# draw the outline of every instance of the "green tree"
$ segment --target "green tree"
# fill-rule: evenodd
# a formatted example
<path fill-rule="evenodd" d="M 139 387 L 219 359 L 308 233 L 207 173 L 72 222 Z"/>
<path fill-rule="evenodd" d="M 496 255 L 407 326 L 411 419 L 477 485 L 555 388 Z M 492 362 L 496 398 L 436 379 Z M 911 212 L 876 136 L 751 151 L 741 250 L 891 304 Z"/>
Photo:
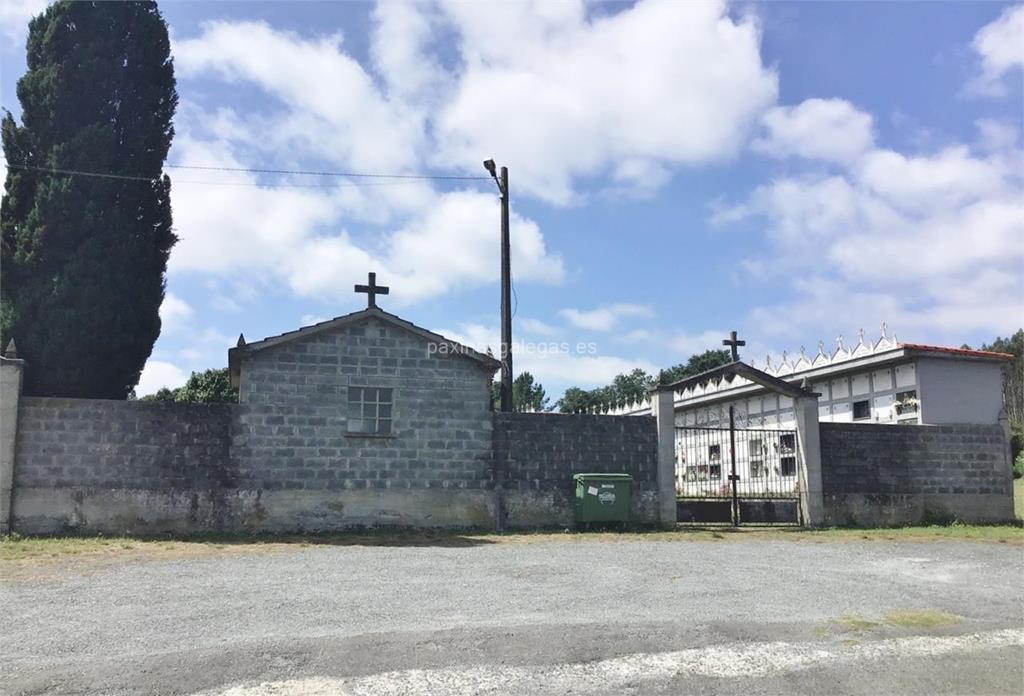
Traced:
<path fill-rule="evenodd" d="M 4 270 L 0 284 L 0 342 L 14 338 L 27 363 L 25 391 L 30 394 L 123 399 L 131 392 L 160 332 L 159 308 L 164 296 L 164 276 L 169 253 L 177 237 L 172 233 L 169 178 L 161 172 L 171 142 L 177 97 L 166 24 L 154 2 L 72 2 L 60 0 L 30 22 L 27 44 L 27 72 L 16 84 L 22 109 L 21 126 L 6 112 L 0 129 L 8 170 L 0 218 L 0 254 Z M 106 173 L 128 178 L 107 178 L 66 174 L 70 170 Z"/>
<path fill-rule="evenodd" d="M 691 356 L 687 362 L 678 364 L 669 368 L 664 371 L 665 379 L 670 383 L 683 379 L 731 362 L 731 353 L 726 350 L 709 349 L 702 353 Z"/>
<path fill-rule="evenodd" d="M 570 387 L 556 403 L 558 410 L 563 413 L 574 413 L 628 402 L 639 401 L 655 383 L 655 378 L 638 367 L 631 372 L 617 375 L 610 385 L 587 391 L 577 387 Z M 731 361 L 730 352 L 723 350 L 708 350 L 702 353 L 691 356 L 687 362 L 676 365 L 663 371 L 665 379 L 670 382 L 703 372 Z"/>
<path fill-rule="evenodd" d="M 548 401 L 543 385 L 534 382 L 534 378 L 530 372 L 523 372 L 513 381 L 513 406 L 516 411 L 530 410 L 541 411 L 547 409 Z"/>
<path fill-rule="evenodd" d="M 576 413 L 587 410 L 598 405 L 596 398 L 596 393 L 598 390 L 589 391 L 576 387 L 571 387 L 566 389 L 561 399 L 556 402 L 556 406 L 561 413 Z"/>
<path fill-rule="evenodd" d="M 1003 393 L 1004 405 L 1012 434 L 1011 440 L 1012 456 L 1016 462 L 1024 448 L 1024 329 L 1019 329 L 1014 334 L 1005 338 L 998 337 L 990 344 L 981 345 L 981 350 L 1012 354 L 1014 358 L 1004 371 L 1003 384 Z"/>
<path fill-rule="evenodd" d="M 629 373 L 617 375 L 610 386 L 610 390 L 606 395 L 612 403 L 629 402 L 638 400 L 644 396 L 649 388 L 653 385 L 654 379 L 642 369 L 637 368 Z"/>
<path fill-rule="evenodd" d="M 138 399 L 139 401 L 150 402 L 171 402 L 176 401 L 176 397 L 178 389 L 173 390 L 166 387 L 162 387 L 157 392 L 142 397 Z M 133 398 L 131 395 L 129 398 Z"/>
<path fill-rule="evenodd" d="M 513 411 L 520 412 L 529 410 L 536 411 L 542 411 L 547 409 L 549 401 L 542 384 L 536 383 L 531 373 L 523 372 L 513 380 L 513 387 L 512 391 Z M 500 403 L 500 382 L 494 381 L 492 385 L 492 401 L 497 409 Z"/>
<path fill-rule="evenodd" d="M 175 390 L 174 400 L 178 402 L 205 403 L 236 403 L 238 399 L 238 389 L 231 386 L 228 368 L 210 369 L 200 372 L 192 372 L 189 378 L 183 386 Z"/>

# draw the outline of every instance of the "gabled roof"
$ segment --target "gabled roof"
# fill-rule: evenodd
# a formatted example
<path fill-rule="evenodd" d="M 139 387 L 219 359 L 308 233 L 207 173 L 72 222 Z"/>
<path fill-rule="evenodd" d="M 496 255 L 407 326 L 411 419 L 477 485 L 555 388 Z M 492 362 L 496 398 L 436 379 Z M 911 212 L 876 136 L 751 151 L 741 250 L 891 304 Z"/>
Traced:
<path fill-rule="evenodd" d="M 241 360 L 247 355 L 287 343 L 308 338 L 319 333 L 355 324 L 368 319 L 376 319 L 438 344 L 445 345 L 447 354 L 463 356 L 477 362 L 484 368 L 492 372 L 500 368 L 501 363 L 497 359 L 404 320 L 377 307 L 371 307 L 360 311 L 341 316 L 309 326 L 251 343 L 242 343 L 229 350 L 229 365 L 232 381 L 237 382 Z"/>
<path fill-rule="evenodd" d="M 658 389 L 670 389 L 674 391 L 681 391 L 691 387 L 701 386 L 713 381 L 728 378 L 741 377 L 768 389 L 784 395 L 796 398 L 814 395 L 812 391 L 786 381 L 749 365 L 741 361 L 735 361 L 680 380 L 670 384 L 658 386 Z"/>

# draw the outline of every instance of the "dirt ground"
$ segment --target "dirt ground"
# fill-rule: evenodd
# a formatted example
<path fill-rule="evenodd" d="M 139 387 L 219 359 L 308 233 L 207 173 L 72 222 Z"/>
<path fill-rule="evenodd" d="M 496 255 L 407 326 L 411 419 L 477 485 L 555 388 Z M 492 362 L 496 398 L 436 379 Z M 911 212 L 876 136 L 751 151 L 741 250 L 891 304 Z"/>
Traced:
<path fill-rule="evenodd" d="M 712 531 L 637 534 L 449 535 L 375 535 L 265 541 L 18 540 L 2 542 L 0 596 L 5 628 L 0 637 L 0 682 L 11 694 L 198 694 L 243 696 L 296 694 L 831 693 L 1020 693 L 1024 678 L 1024 611 L 1019 580 L 1024 574 L 1024 548 L 1018 528 L 960 529 L 968 538 L 950 538 L 948 529 L 874 532 Z"/>

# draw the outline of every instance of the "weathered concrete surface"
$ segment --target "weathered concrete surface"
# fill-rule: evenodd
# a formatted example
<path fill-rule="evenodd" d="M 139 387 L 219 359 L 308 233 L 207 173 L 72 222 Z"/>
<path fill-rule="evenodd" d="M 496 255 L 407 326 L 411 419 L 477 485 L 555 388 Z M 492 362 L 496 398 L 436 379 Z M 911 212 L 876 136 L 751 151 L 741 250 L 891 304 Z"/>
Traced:
<path fill-rule="evenodd" d="M 825 515 L 823 497 L 822 464 L 818 399 L 817 395 L 794 399 L 794 408 L 799 454 L 798 459 L 801 470 L 799 479 L 800 483 L 800 495 L 801 517 L 807 525 L 814 527 L 822 526 L 825 522 Z"/>
<path fill-rule="evenodd" d="M 1012 518 L 1012 513 L 1007 512 L 1004 496 L 992 494 L 914 494 L 846 493 L 826 495 L 826 508 L 829 512 L 828 523 L 834 525 L 853 525 L 867 527 L 892 527 L 919 524 L 946 524 L 956 521 L 974 524 L 1005 523 Z"/>
<path fill-rule="evenodd" d="M 16 529 L 25 534 L 103 533 L 108 534 L 201 534 L 213 531 L 236 533 L 267 533 L 336 531 L 362 527 L 385 526 L 427 528 L 488 528 L 493 518 L 493 496 L 485 491 L 427 490 L 261 491 L 257 490 L 197 491 L 161 491 L 129 489 L 79 488 L 19 488 L 14 507 Z"/>
<path fill-rule="evenodd" d="M 502 467 L 505 498 L 505 522 L 508 528 L 533 528 L 556 525 L 568 526 L 572 523 L 575 485 L 572 478 L 574 473 L 629 473 L 633 476 L 631 517 L 634 522 L 650 524 L 660 521 L 657 505 L 649 504 L 656 495 L 661 482 L 658 477 L 658 433 L 654 418 L 623 416 L 510 413 L 494 413 L 494 465 Z M 669 485 L 674 497 L 674 483 L 670 481 Z"/>
<path fill-rule="evenodd" d="M 826 525 L 899 525 L 958 520 L 971 523 L 1006 522 L 1014 519 L 1012 473 L 1004 428 L 1000 425 L 969 424 L 907 427 L 881 425 L 821 423 L 820 427 L 823 465 L 822 472 Z"/>
<path fill-rule="evenodd" d="M 139 561 L 93 566 L 80 561 L 47 566 L 41 575 L 5 574 L 0 590 L 6 625 L 0 636 L 0 682 L 11 694 L 213 694 L 250 695 L 558 693 L 639 694 L 1019 694 L 1024 672 L 1024 607 L 1019 590 L 1024 561 L 1020 546 L 971 542 L 794 542 L 738 539 L 717 542 L 593 541 L 571 536 L 568 540 L 496 544 L 456 538 L 434 548 L 316 546 L 270 553 L 237 553 L 191 560 Z M 962 617 L 958 623 L 931 627 L 851 629 L 839 621 L 844 614 L 881 622 L 893 611 L 939 611 Z"/>
<path fill-rule="evenodd" d="M 0 533 L 7 533 L 10 529 L 13 481 L 16 458 L 16 443 L 18 427 L 18 417 L 24 364 L 22 360 L 0 356 Z"/>
<path fill-rule="evenodd" d="M 548 490 L 544 491 L 525 491 L 511 490 L 505 494 L 505 505 L 508 519 L 512 521 L 509 529 L 541 529 L 557 527 L 571 528 L 575 526 L 573 491 Z M 631 520 L 639 524 L 650 525 L 658 520 L 658 511 L 659 499 L 657 491 L 645 490 L 634 484 L 631 496 Z"/>
<path fill-rule="evenodd" d="M 498 521 L 499 493 L 511 492 L 501 521 L 520 529 L 572 523 L 573 472 L 622 471 L 634 475 L 634 522 L 655 522 L 658 511 L 648 503 L 658 486 L 655 469 L 657 441 L 652 418 L 493 413 L 490 409 L 490 373 L 465 356 L 432 354 L 424 338 L 373 319 L 259 351 L 243 360 L 240 403 L 214 405 L 75 399 L 24 398 L 20 406 L 12 505 L 14 529 L 23 533 L 101 532 L 106 534 L 277 531 L 324 531 L 367 526 L 494 528 Z M 393 389 L 392 432 L 373 436 L 350 432 L 348 393 L 351 386 Z M 496 473 L 502 476 L 502 490 L 495 490 Z"/>
<path fill-rule="evenodd" d="M 655 420 L 658 441 L 657 456 L 657 475 L 659 495 L 658 504 L 658 520 L 662 527 L 672 529 L 677 522 L 675 433 L 674 392 L 670 389 L 663 389 L 652 394 L 652 414 Z"/>

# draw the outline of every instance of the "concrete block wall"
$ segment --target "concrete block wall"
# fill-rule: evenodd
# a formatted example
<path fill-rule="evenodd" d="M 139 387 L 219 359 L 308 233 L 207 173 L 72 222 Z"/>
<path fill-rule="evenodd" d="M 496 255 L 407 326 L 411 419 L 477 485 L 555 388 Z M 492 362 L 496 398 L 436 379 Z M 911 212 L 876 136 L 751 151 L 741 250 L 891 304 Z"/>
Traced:
<path fill-rule="evenodd" d="M 236 475 L 228 456 L 234 406 L 228 405 L 186 404 L 22 397 L 19 410 L 11 526 L 17 531 L 29 533 L 84 530 L 142 532 L 187 527 L 191 532 L 222 527 L 231 513 L 225 493 L 234 488 Z"/>
<path fill-rule="evenodd" d="M 657 431 L 654 417 L 550 414 L 494 413 L 494 448 L 495 466 L 504 485 L 506 524 L 510 529 L 572 524 L 574 488 L 571 475 L 584 472 L 627 473 L 633 475 L 632 516 L 634 521 L 641 523 L 658 523 Z"/>
<path fill-rule="evenodd" d="M 382 523 L 406 526 L 491 526 L 494 517 L 491 466 L 491 373 L 469 357 L 428 351 L 427 339 L 379 320 L 367 320 L 261 350 L 244 357 L 241 368 L 240 402 L 230 457 L 240 473 L 239 486 L 261 491 L 261 519 L 252 521 L 247 527 L 270 530 L 289 527 L 305 529 Z M 348 431 L 348 400 L 349 386 L 392 388 L 393 392 L 393 426 L 391 434 L 374 436 Z"/>
<path fill-rule="evenodd" d="M 1012 475 L 1004 431 L 1000 425 L 966 424 L 904 427 L 884 425 L 820 423 L 825 525 L 887 526 L 958 520 L 965 522 L 1005 522 L 1013 519 Z"/>

